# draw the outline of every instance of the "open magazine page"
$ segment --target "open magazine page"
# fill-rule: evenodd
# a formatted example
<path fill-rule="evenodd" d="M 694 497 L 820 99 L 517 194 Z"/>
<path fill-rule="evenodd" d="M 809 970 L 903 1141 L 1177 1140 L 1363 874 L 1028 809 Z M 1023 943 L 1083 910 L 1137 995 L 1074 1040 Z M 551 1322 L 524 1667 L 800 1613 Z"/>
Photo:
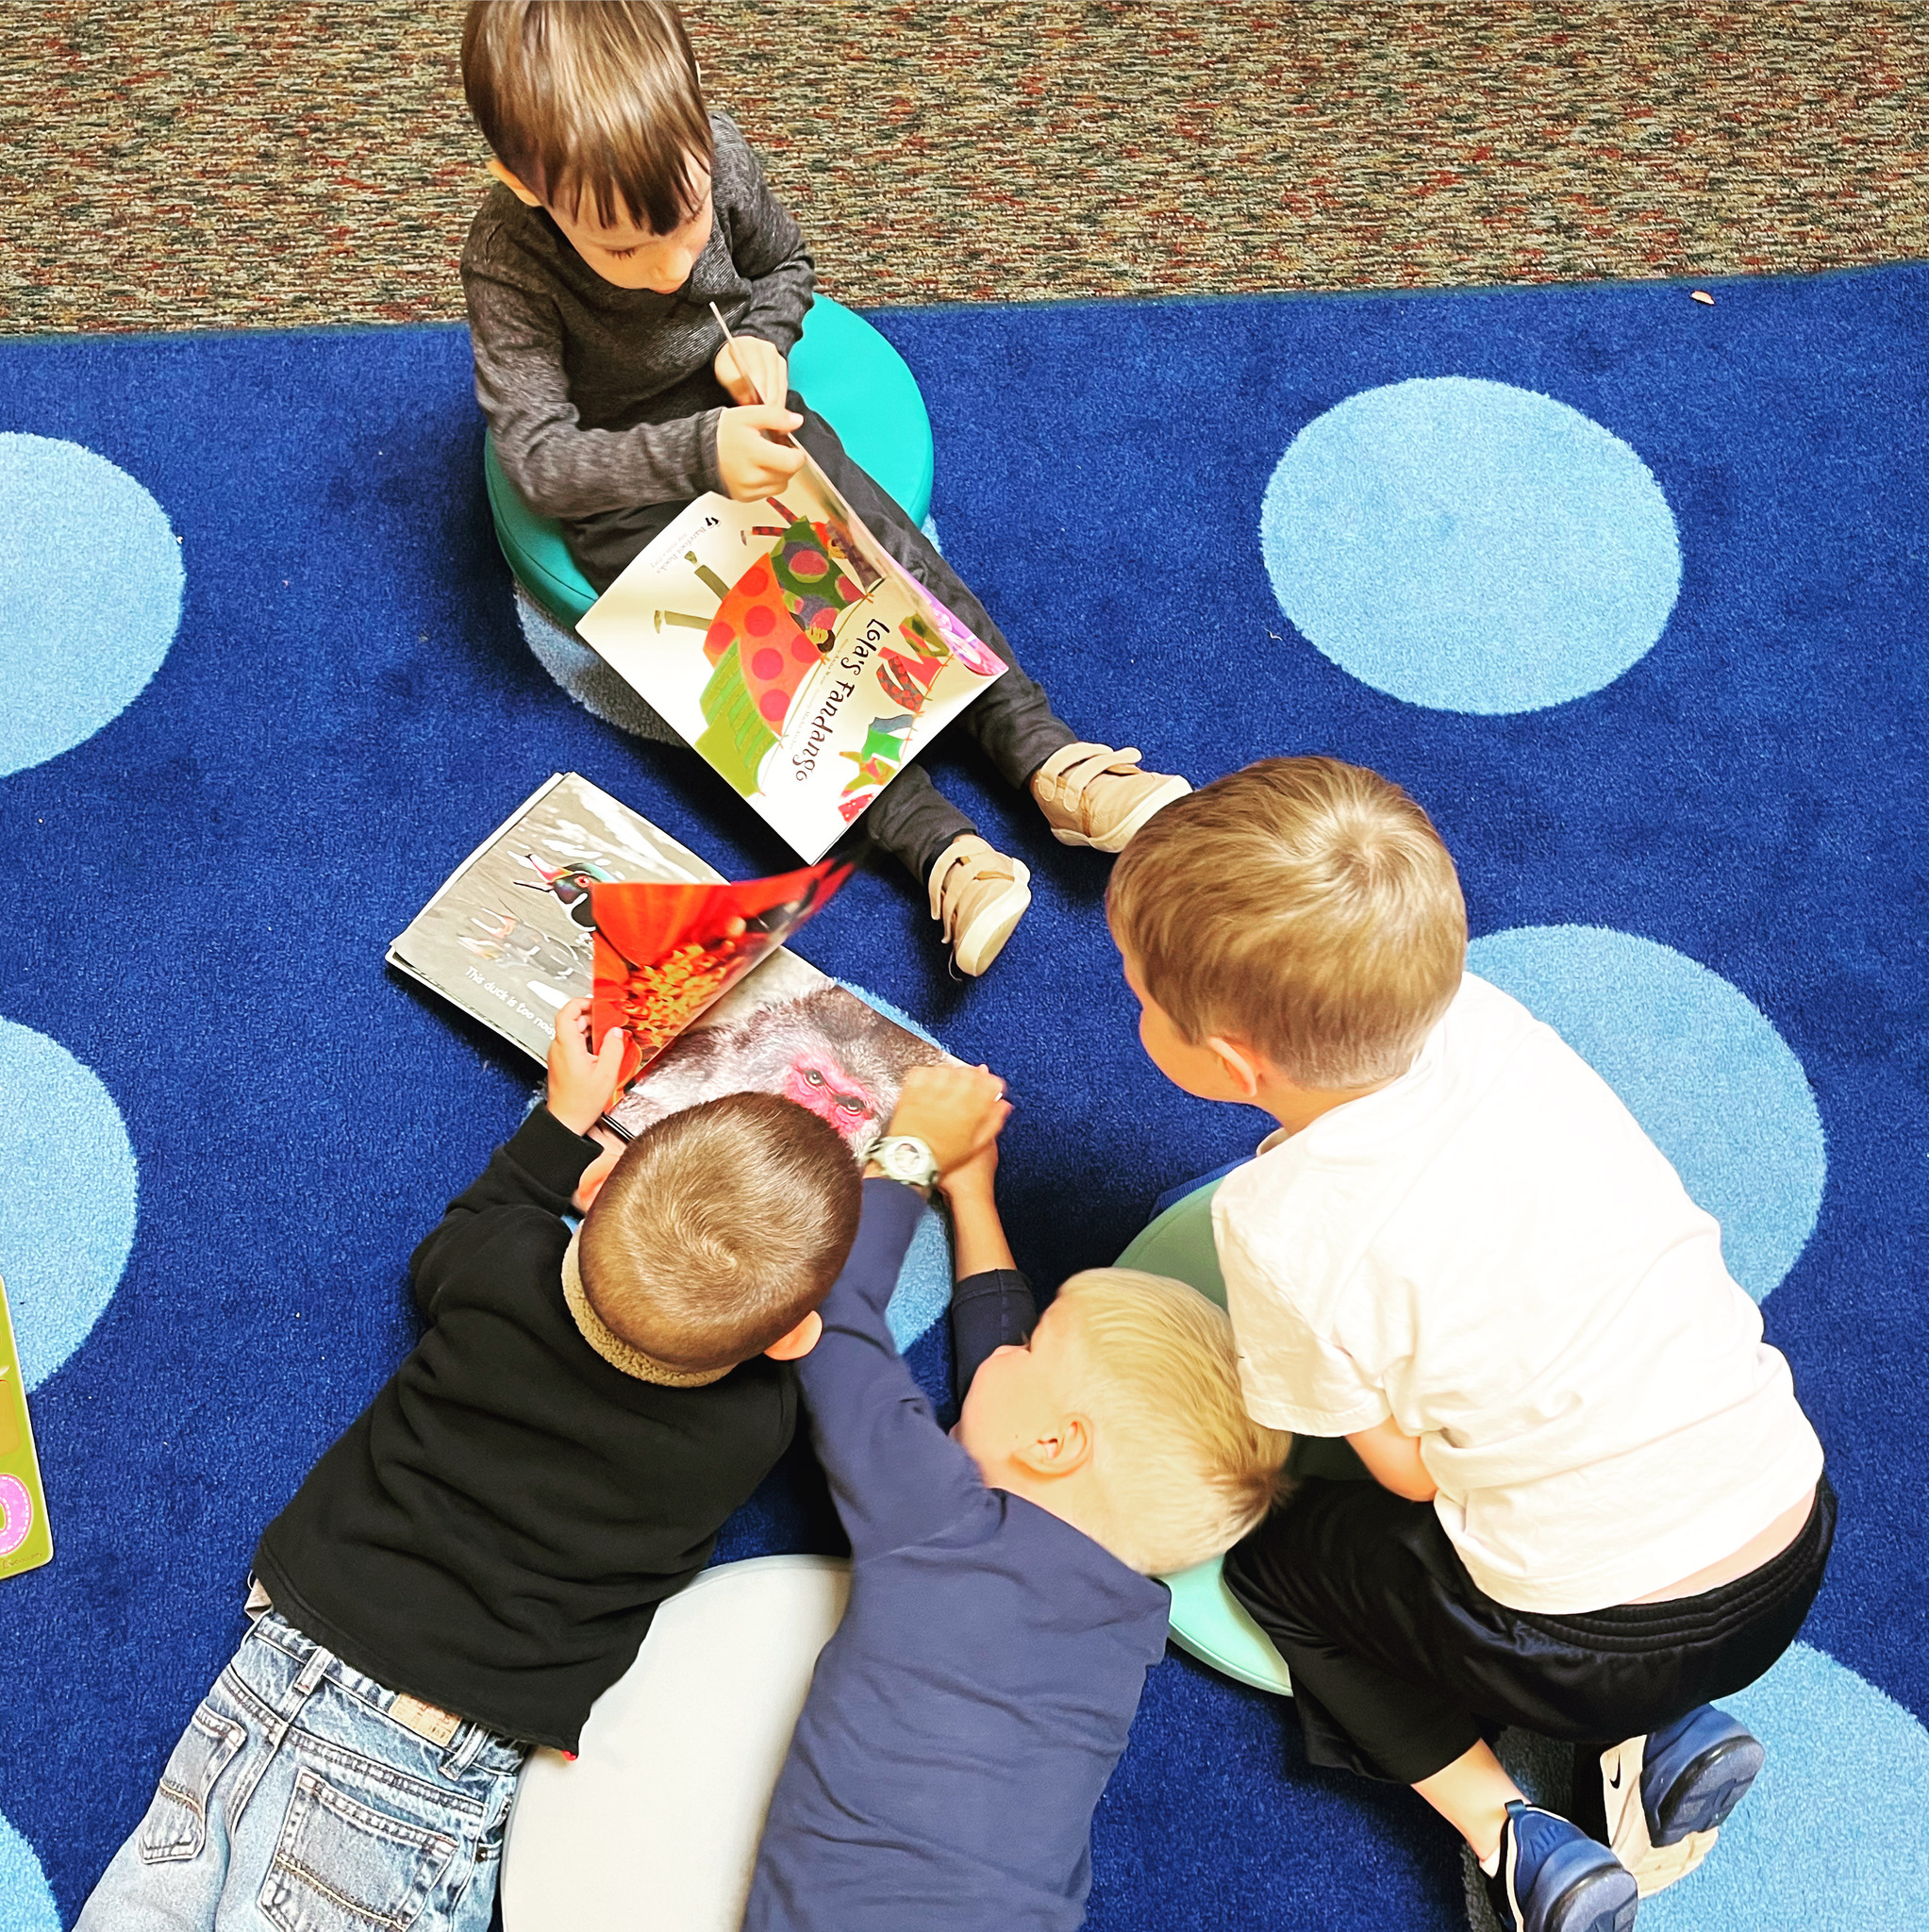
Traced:
<path fill-rule="evenodd" d="M 860 1162 L 882 1134 L 910 1067 L 946 1062 L 950 1056 L 898 1025 L 792 953 L 781 950 L 768 957 L 646 1068 L 608 1115 L 613 1124 L 632 1135 L 688 1107 L 719 1095 L 741 1091 L 769 1091 L 794 1100 L 835 1125 Z"/>
<path fill-rule="evenodd" d="M 582 635 L 807 861 L 820 858 L 915 754 L 1006 668 L 1002 660 L 890 558 L 813 462 L 807 462 L 778 497 L 745 505 L 713 494 L 699 498 L 631 563 L 577 626 Z"/>
<path fill-rule="evenodd" d="M 590 888 L 601 882 L 649 881 L 690 886 L 720 885 L 722 876 L 697 856 L 587 780 L 572 773 L 552 778 L 465 861 L 390 948 L 389 960 L 542 1061 L 553 1040 L 555 1014 L 568 1000 L 594 992 Z"/>
<path fill-rule="evenodd" d="M 648 882 L 598 884 L 590 890 L 595 929 L 591 1046 L 598 1050 L 612 1026 L 625 1034 L 621 1077 L 626 1084 L 703 1012 L 823 907 L 850 874 L 850 864 L 827 861 L 801 872 L 740 883 L 688 886 Z"/>

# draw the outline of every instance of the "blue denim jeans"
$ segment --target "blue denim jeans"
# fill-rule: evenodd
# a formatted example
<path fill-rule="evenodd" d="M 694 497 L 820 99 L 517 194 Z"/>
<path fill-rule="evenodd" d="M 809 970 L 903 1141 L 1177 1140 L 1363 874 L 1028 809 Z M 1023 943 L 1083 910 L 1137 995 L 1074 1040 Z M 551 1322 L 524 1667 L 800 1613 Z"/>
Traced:
<path fill-rule="evenodd" d="M 466 1722 L 441 1745 L 415 1733 L 391 1714 L 397 1694 L 356 1672 L 271 1611 L 259 1617 L 195 1714 L 170 1758 L 143 1823 L 121 1848 L 84 1908 L 75 1932 L 487 1932 L 495 1895 L 505 1824 L 525 1748 Z"/>

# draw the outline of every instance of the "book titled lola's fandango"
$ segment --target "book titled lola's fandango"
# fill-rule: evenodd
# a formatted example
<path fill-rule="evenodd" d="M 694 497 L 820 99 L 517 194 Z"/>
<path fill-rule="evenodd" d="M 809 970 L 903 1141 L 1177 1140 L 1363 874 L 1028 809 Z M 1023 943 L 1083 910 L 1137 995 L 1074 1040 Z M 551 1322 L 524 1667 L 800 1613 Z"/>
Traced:
<path fill-rule="evenodd" d="M 698 498 L 635 558 L 578 624 L 580 634 L 809 862 L 820 858 L 918 751 L 1006 668 L 1002 659 L 886 552 L 808 457 L 780 495 L 746 505 L 714 493 Z"/>
<path fill-rule="evenodd" d="M 782 946 L 839 887 L 849 867 L 824 863 L 770 879 L 730 884 L 688 848 L 576 774 L 553 776 L 461 864 L 389 949 L 388 961 L 541 1061 L 549 1052 L 557 1010 L 577 996 L 592 999 L 592 1037 L 600 1043 L 612 1024 L 625 1031 L 624 1090 L 606 1119 L 630 1136 L 671 1113 L 719 1094 L 750 1091 L 782 1093 L 827 1120 L 860 1159 L 880 1135 L 908 1068 L 948 1058 Z"/>

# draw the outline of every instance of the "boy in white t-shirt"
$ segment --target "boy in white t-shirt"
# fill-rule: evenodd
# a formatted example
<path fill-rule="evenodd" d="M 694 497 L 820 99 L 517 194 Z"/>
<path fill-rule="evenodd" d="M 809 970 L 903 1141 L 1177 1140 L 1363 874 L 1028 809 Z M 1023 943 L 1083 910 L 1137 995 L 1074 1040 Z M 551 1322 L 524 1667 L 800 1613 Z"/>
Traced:
<path fill-rule="evenodd" d="M 1820 1445 L 1754 1307 L 1723 1267 L 1718 1230 L 1608 1087 L 1554 1033 L 1505 994 L 1465 972 L 1466 916 L 1454 865 L 1424 812 L 1389 780 L 1326 758 L 1264 760 L 1166 807 L 1116 864 L 1107 911 L 1153 1062 L 1189 1093 L 1264 1108 L 1280 1126 L 1215 1197 L 1215 1227 L 1251 1416 L 1302 1437 L 1346 1438 L 1375 1482 L 1304 1478 L 1282 1507 L 1226 1558 L 1226 1580 L 1287 1658 L 1311 1760 L 1408 1783 L 1460 1830 L 1483 1865 L 1501 1923 L 1521 1932 L 1627 1932 L 1638 1898 L 1693 1869 L 1761 1765 L 1762 1746 L 1709 1702 L 1757 1678 L 1792 1641 L 1820 1587 L 1836 1517 Z M 1577 1744 L 1572 1818 L 1527 1805 L 1484 1740 L 1508 1723 Z"/>

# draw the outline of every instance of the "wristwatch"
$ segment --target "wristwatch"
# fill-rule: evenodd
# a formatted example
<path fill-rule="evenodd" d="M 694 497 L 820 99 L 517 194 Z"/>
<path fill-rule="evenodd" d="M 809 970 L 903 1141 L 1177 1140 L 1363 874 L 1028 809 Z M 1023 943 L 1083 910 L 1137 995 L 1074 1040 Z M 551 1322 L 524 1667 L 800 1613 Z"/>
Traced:
<path fill-rule="evenodd" d="M 887 1178 L 917 1188 L 928 1193 L 938 1179 L 940 1169 L 931 1149 L 925 1141 L 913 1136 L 899 1135 L 886 1137 L 878 1142 L 869 1158 L 870 1161 Z"/>

